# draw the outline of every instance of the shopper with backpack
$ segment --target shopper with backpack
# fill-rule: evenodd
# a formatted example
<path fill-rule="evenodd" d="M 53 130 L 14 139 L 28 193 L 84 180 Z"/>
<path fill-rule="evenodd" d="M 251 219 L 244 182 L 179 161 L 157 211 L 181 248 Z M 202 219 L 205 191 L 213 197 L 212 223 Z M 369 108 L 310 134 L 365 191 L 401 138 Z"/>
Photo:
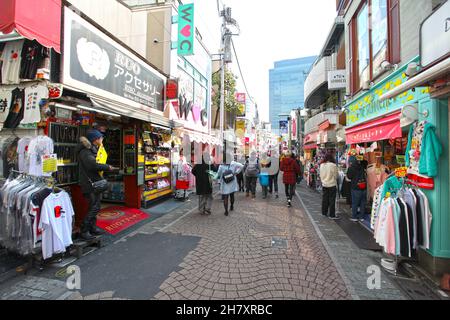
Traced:
<path fill-rule="evenodd" d="M 260 166 L 259 161 L 255 152 L 252 152 L 248 161 L 248 162 L 244 168 L 244 170 L 246 178 L 247 188 L 246 197 L 249 197 L 250 191 L 252 194 L 252 198 L 255 199 L 256 197 L 256 186 L 258 177 L 260 173 Z"/>
<path fill-rule="evenodd" d="M 360 221 L 364 221 L 365 210 L 367 198 L 367 182 L 366 173 L 364 168 L 355 157 L 350 157 L 350 166 L 347 173 L 347 177 L 351 180 L 352 208 L 352 216 L 350 220 L 354 222 Z"/>
<path fill-rule="evenodd" d="M 296 160 L 292 158 L 292 153 L 288 151 L 282 161 L 280 167 L 280 171 L 283 171 L 283 182 L 285 185 L 285 191 L 289 208 L 291 205 L 292 199 L 295 192 L 296 180 L 297 176 L 300 172 L 300 167 L 296 161 Z"/>
<path fill-rule="evenodd" d="M 216 178 L 220 181 L 220 191 L 222 195 L 223 200 L 225 209 L 225 215 L 228 216 L 229 214 L 229 210 L 232 211 L 234 210 L 234 206 L 235 200 L 234 193 L 238 192 L 239 188 L 236 175 L 243 171 L 244 166 L 238 162 L 232 161 L 227 164 L 227 161 L 230 161 L 233 157 L 229 155 L 223 164 L 219 167 Z M 227 207 L 230 201 L 230 209 Z"/>

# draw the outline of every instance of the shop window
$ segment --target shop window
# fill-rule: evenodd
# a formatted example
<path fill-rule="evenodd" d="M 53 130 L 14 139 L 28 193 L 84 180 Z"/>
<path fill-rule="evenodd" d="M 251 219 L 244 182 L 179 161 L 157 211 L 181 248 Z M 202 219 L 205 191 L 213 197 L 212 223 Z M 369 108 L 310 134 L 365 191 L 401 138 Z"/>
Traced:
<path fill-rule="evenodd" d="M 351 20 L 348 26 L 350 43 L 349 63 L 351 76 L 350 84 L 352 93 L 355 94 L 362 88 L 364 83 L 372 81 L 384 72 L 381 66 L 382 62 L 386 60 L 394 64 L 400 62 L 400 34 L 399 11 L 399 0 L 365 0 L 359 9 Z"/>

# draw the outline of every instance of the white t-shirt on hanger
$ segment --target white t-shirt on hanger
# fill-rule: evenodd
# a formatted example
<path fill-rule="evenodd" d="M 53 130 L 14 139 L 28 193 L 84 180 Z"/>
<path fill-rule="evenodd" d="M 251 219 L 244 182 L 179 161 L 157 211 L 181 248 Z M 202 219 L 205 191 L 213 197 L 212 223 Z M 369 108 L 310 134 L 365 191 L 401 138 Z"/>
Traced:
<path fill-rule="evenodd" d="M 51 173 L 45 174 L 43 173 L 43 169 L 42 156 L 45 155 L 50 155 L 54 153 L 54 144 L 52 139 L 48 137 L 44 136 L 38 136 L 31 140 L 29 145 L 29 149 L 28 153 L 29 157 L 29 174 L 36 176 L 51 176 Z"/>
<path fill-rule="evenodd" d="M 12 95 L 12 91 L 8 90 L 0 90 L 0 124 L 1 130 L 3 128 L 3 124 L 8 116 L 11 103 Z"/>
<path fill-rule="evenodd" d="M 32 137 L 22 137 L 18 142 L 18 150 L 17 148 L 18 154 L 18 163 L 19 171 L 27 173 L 29 172 L 29 160 L 28 151 L 29 145 L 32 139 Z"/>
<path fill-rule="evenodd" d="M 43 230 L 42 239 L 42 248 L 43 258 L 46 259 L 51 258 L 53 254 L 65 252 L 66 248 L 72 244 L 72 221 L 74 214 L 74 212 L 70 197 L 64 190 L 59 193 L 52 193 L 46 198 L 42 206 L 41 217 L 39 228 Z"/>
<path fill-rule="evenodd" d="M 41 99 L 47 99 L 49 94 L 47 86 L 35 85 L 36 86 L 27 87 L 25 90 L 24 116 L 20 124 L 32 124 L 37 123 L 41 121 L 41 115 L 39 103 L 40 103 Z"/>
<path fill-rule="evenodd" d="M 19 74 L 20 73 L 21 57 L 24 40 L 15 41 L 9 42 L 5 45 L 1 58 L 3 60 L 2 71 L 2 84 L 16 84 L 20 83 Z"/>

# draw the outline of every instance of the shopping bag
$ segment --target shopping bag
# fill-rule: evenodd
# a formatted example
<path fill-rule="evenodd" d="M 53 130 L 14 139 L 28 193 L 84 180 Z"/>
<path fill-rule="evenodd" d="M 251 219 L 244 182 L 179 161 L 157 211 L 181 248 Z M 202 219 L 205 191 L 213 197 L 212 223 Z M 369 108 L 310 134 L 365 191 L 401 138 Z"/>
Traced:
<path fill-rule="evenodd" d="M 268 186 L 269 184 L 269 175 L 266 173 L 261 173 L 259 176 L 259 178 L 261 186 Z"/>

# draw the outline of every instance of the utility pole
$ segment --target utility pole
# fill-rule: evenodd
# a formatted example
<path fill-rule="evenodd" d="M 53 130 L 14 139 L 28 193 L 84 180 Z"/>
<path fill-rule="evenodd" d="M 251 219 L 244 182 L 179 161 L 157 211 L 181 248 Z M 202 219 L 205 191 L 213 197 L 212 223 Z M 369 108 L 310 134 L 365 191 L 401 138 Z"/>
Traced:
<path fill-rule="evenodd" d="M 220 14 L 223 20 L 222 22 L 221 39 L 221 88 L 220 111 L 220 136 L 223 144 L 224 140 L 224 126 L 225 104 L 225 76 L 227 63 L 232 62 L 231 45 L 231 38 L 233 34 L 228 27 L 230 25 L 237 27 L 239 30 L 239 27 L 235 19 L 231 18 L 231 7 L 224 7 Z"/>

